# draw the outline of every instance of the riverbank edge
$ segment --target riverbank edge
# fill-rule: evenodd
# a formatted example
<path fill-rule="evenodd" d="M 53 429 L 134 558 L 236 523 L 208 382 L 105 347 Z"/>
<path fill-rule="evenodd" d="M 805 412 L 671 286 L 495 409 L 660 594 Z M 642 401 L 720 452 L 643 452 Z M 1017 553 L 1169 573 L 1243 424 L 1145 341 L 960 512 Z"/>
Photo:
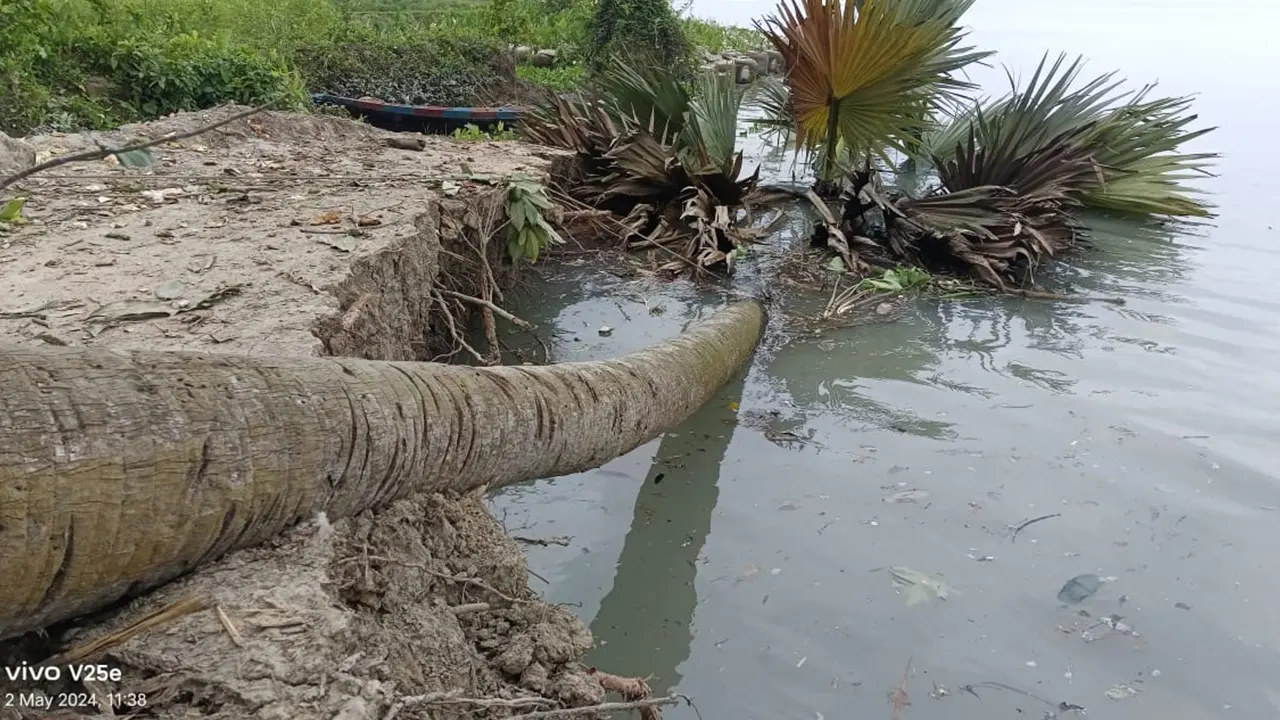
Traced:
<path fill-rule="evenodd" d="M 28 221 L 0 239 L 3 274 L 24 280 L 3 302 L 17 306 L 37 293 L 65 301 L 84 296 L 86 276 L 94 277 L 93 300 L 104 308 L 123 301 L 148 302 L 158 289 L 138 287 L 148 276 L 196 275 L 209 287 L 240 287 L 203 310 L 145 319 L 119 317 L 100 328 L 83 321 L 87 306 L 66 317 L 5 317 L 9 341 L 237 352 L 324 354 L 387 360 L 431 359 L 457 349 L 449 328 L 481 309 L 473 303 L 454 318 L 441 311 L 435 287 L 475 298 L 510 285 L 516 274 L 504 269 L 505 242 L 485 243 L 505 197 L 504 177 L 527 173 L 541 182 L 572 171 L 570 154 L 513 143 L 461 143 L 430 137 L 418 152 L 387 147 L 388 134 L 345 119 L 266 112 L 192 139 L 159 147 L 155 166 L 142 172 L 107 162 L 67 165 L 67 172 L 34 177 L 14 187 L 29 205 Z M 2 718 L 43 716 L 62 693 L 100 693 L 144 703 L 155 718 L 473 718 L 481 706 L 493 717 L 550 707 L 582 707 L 601 703 L 608 688 L 636 697 L 644 688 L 580 665 L 592 642 L 586 627 L 568 609 L 543 603 L 531 592 L 524 553 L 487 511 L 481 495 L 411 497 L 380 510 L 330 524 L 323 516 L 260 547 L 233 554 L 118 608 L 0 644 L 0 666 L 98 662 L 121 672 L 118 682 L 14 681 L 0 676 L 0 690 L 30 699 L 30 707 L 0 710 Z M 29 164 L 54 150 L 64 153 L 217 120 L 239 108 L 219 108 L 101 134 L 47 136 L 8 146 L 6 165 Z M 343 147 L 372 178 L 415 167 L 419 177 L 368 188 L 278 180 Z M 399 222 L 361 208 L 342 212 L 336 224 L 315 208 L 349 205 L 360 191 L 413 206 Z M 498 173 L 486 183 L 458 179 L 447 160 L 422 168 L 448 151 L 459 161 Z M 195 168 L 207 168 L 243 186 L 220 192 L 190 179 Z M 333 247 L 350 237 L 357 247 Z"/>

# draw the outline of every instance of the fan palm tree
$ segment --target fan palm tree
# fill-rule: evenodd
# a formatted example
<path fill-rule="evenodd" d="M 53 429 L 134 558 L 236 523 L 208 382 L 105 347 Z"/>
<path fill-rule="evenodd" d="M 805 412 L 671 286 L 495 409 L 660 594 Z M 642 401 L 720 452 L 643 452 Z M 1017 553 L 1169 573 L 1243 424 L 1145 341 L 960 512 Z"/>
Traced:
<path fill-rule="evenodd" d="M 820 152 L 819 180 L 830 181 L 836 178 L 840 145 L 853 157 L 887 156 L 888 149 L 906 152 L 927 128 L 932 111 L 973 86 L 953 76 L 954 72 L 991 54 L 962 45 L 966 33 L 957 22 L 973 0 L 834 0 L 782 0 L 775 14 L 755 24 L 784 59 L 787 70 L 785 83 L 790 95 L 788 106 L 794 117 L 797 145 Z"/>

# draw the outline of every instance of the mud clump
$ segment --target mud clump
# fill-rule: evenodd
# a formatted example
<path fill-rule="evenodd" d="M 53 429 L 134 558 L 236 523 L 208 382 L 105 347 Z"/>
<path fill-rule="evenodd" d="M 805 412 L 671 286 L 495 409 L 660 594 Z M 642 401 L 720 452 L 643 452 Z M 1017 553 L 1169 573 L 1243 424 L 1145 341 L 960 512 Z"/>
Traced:
<path fill-rule="evenodd" d="M 332 524 L 321 518 L 265 545 L 237 553 L 147 595 L 122 610 L 80 622 L 50 638 L 57 645 L 76 646 L 120 632 L 141 618 L 191 598 L 207 606 L 110 648 L 91 661 L 120 669 L 121 680 L 105 688 L 118 696 L 147 698 L 143 716 L 162 718 L 250 718 L 288 720 L 300 718 L 382 718 L 395 707 L 399 718 L 501 717 L 514 711 L 590 705 L 602 701 L 605 690 L 576 663 L 593 643 L 583 624 L 565 609 L 538 601 L 528 589 L 524 554 L 502 532 L 476 495 L 450 498 L 436 495 L 415 497 Z M 4 681 L 3 692 L 56 696 L 76 691 L 75 686 Z M 464 698 L 511 700 L 488 714 Z M 0 717 L 43 717 L 7 707 Z"/>

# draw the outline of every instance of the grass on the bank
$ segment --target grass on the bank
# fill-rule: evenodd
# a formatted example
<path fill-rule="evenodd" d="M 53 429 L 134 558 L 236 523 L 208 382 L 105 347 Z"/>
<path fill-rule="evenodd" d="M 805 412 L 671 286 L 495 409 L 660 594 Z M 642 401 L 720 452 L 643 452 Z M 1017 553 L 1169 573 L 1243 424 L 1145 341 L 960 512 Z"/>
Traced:
<path fill-rule="evenodd" d="M 510 44 L 556 49 L 560 56 L 556 68 L 519 67 L 518 77 L 553 90 L 569 90 L 581 85 L 598 30 L 596 12 L 602 0 L 280 0 L 271 4 L 245 0 L 0 0 L 0 131 L 21 135 L 38 128 L 65 130 L 100 128 L 230 101 L 253 104 L 273 98 L 301 107 L 307 104 L 307 91 L 376 96 L 399 102 L 464 106 L 492 100 L 487 91 L 511 79 L 494 59 Z M 673 27 L 689 41 L 672 47 L 715 51 L 752 49 L 761 46 L 758 33 L 683 16 Z M 667 0 L 615 3 L 618 13 L 633 13 L 631 31 L 676 13 Z"/>

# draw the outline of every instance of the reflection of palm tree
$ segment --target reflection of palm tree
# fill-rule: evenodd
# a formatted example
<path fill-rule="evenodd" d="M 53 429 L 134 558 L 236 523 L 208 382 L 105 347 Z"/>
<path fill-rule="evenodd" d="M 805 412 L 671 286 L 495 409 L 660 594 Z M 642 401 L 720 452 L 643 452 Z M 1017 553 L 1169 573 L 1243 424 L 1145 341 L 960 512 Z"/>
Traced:
<path fill-rule="evenodd" d="M 653 677 L 650 684 L 655 694 L 665 694 L 680 682 L 679 666 L 689 657 L 692 637 L 691 624 L 697 603 L 696 578 L 698 557 L 707 537 L 718 496 L 719 472 L 733 434 L 735 410 L 743 395 L 746 379 L 743 373 L 677 430 L 663 436 L 654 462 L 637 497 L 633 520 L 617 565 L 614 581 L 590 627 L 598 644 L 589 661 L 613 673 Z"/>
<path fill-rule="evenodd" d="M 841 394 L 852 396 L 839 403 L 845 417 L 930 437 L 941 437 L 950 432 L 947 425 L 915 417 L 901 408 L 875 402 L 856 389 L 856 383 L 872 379 L 934 385 L 981 395 L 984 390 L 954 384 L 938 372 L 940 355 L 961 354 L 993 374 L 1013 377 L 1059 392 L 1069 392 L 1074 381 L 1052 371 L 996 360 L 999 352 L 1014 342 L 1023 342 L 1035 349 L 1070 357 L 1081 357 L 1089 338 L 1096 335 L 1097 306 L 995 298 L 984 299 L 958 302 L 921 299 L 905 319 L 891 324 L 860 327 L 828 336 L 834 347 L 797 343 L 781 349 L 769 367 L 770 374 L 784 379 L 792 399 L 801 408 L 838 402 Z M 1041 278 L 1050 289 L 1066 286 L 1066 293 L 1098 296 L 1165 297 L 1158 285 L 1176 281 L 1188 271 L 1184 252 L 1174 241 L 1177 227 L 1092 216 L 1081 218 L 1090 227 L 1094 246 L 1055 265 Z M 1139 320 L 1159 323 L 1162 318 L 1144 314 Z M 1113 311 L 1135 316 L 1136 311 L 1122 307 Z"/>
<path fill-rule="evenodd" d="M 945 344 L 943 327 L 934 322 L 919 322 L 909 317 L 899 321 L 832 332 L 830 338 L 836 345 L 832 348 L 823 343 L 792 343 L 778 350 L 767 367 L 769 374 L 784 381 L 793 404 L 801 409 L 838 405 L 841 414 L 854 420 L 880 427 L 890 427 L 909 434 L 938 438 L 952 436 L 951 424 L 920 417 L 906 409 L 877 402 L 859 390 L 858 385 L 867 380 L 883 380 L 934 385 L 927 377 L 929 371 L 937 368 L 939 361 L 937 350 Z"/>

